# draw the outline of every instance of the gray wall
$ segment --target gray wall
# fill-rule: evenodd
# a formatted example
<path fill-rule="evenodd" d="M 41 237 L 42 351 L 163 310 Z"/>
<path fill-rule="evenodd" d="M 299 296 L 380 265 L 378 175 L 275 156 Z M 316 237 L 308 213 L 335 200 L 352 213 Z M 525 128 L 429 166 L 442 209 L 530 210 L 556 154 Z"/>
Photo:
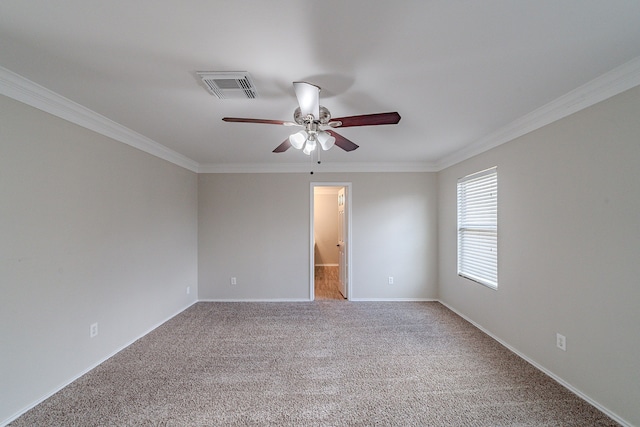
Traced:
<path fill-rule="evenodd" d="M 197 181 L 196 174 L 0 95 L 0 424 L 53 391 L 194 302 L 197 296 Z M 99 323 L 99 336 L 89 339 L 89 325 Z M 191 286 L 191 294 L 186 294 L 186 286 Z"/>
<path fill-rule="evenodd" d="M 352 299 L 437 299 L 437 205 L 437 182 L 435 173 L 379 173 L 323 174 L 199 174 L 199 297 L 206 300 L 261 299 L 289 299 L 308 300 L 310 296 L 310 182 L 352 182 Z M 387 285 L 387 276 L 395 276 L 395 285 Z M 237 277 L 237 286 L 230 285 L 230 277 Z"/>
<path fill-rule="evenodd" d="M 9 99 L 0 96 L 0 385 L 0 421 L 8 419 L 195 301 L 197 295 L 202 299 L 309 299 L 310 182 L 352 182 L 353 299 L 440 299 L 509 345 L 630 422 L 640 426 L 640 360 L 640 285 L 640 171 L 640 120 L 640 88 L 636 88 L 438 173 L 262 174 L 195 174 Z M 496 292 L 456 276 L 455 179 L 496 164 L 499 172 L 499 288 Z M 567 352 L 555 348 L 556 331 L 567 336 Z M 89 340 L 89 324 L 99 322 L 99 336 Z M 237 276 L 238 285 L 230 286 L 229 277 Z M 395 285 L 387 285 L 387 276 L 395 277 Z"/>
<path fill-rule="evenodd" d="M 439 173 L 439 290 L 441 300 L 579 390 L 635 425 L 640 425 L 640 257 L 640 88 L 635 88 Z M 499 289 L 495 291 L 456 276 L 456 178 L 496 165 L 498 169 L 499 231 Z M 556 332 L 567 336 L 567 352 L 556 349 Z"/>

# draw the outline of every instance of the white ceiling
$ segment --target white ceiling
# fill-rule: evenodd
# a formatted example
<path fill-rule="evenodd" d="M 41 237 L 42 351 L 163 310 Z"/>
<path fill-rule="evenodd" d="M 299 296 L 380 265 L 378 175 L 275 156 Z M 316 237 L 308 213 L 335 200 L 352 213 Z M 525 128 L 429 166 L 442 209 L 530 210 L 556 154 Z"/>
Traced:
<path fill-rule="evenodd" d="M 499 0 L 473 1 L 269 0 L 218 1 L 168 0 L 1 0 L 0 5 L 0 66 L 86 107 L 196 162 L 203 170 L 232 165 L 276 168 L 309 163 L 308 157 L 293 148 L 280 155 L 270 152 L 291 133 L 291 128 L 270 125 L 225 123 L 220 118 L 227 116 L 290 120 L 297 105 L 291 82 L 303 80 L 322 86 L 321 102 L 335 117 L 397 110 L 403 118 L 398 125 L 342 129 L 340 133 L 361 146 L 349 154 L 336 147 L 322 156 L 324 164 L 419 164 L 436 169 L 535 110 L 614 69 L 640 57 L 640 0 Z M 219 100 L 208 93 L 194 72 L 201 71 L 249 71 L 261 97 L 256 100 Z"/>

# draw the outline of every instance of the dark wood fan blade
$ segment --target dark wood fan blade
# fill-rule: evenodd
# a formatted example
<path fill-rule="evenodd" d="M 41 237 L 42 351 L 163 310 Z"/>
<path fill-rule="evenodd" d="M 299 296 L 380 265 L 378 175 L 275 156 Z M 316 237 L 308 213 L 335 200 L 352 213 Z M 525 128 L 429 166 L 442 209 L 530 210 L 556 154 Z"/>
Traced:
<path fill-rule="evenodd" d="M 362 115 L 337 118 L 332 118 L 329 122 L 341 122 L 341 124 L 333 127 L 343 127 L 366 126 L 376 125 L 397 124 L 401 118 L 398 112 L 390 112 L 388 113 L 383 113 Z"/>
<path fill-rule="evenodd" d="M 342 136 L 334 131 L 330 130 L 326 130 L 327 134 L 328 133 L 335 138 L 335 145 L 339 147 L 348 152 L 356 149 L 360 147 L 354 143 L 346 138 Z"/>
<path fill-rule="evenodd" d="M 288 138 L 284 141 L 272 151 L 275 153 L 279 153 L 284 152 L 287 150 L 291 147 L 291 144 Z"/>
<path fill-rule="evenodd" d="M 222 120 L 226 122 L 248 123 L 271 124 L 280 125 L 284 125 L 286 121 L 278 120 L 262 119 L 244 118 L 228 117 L 224 117 Z"/>

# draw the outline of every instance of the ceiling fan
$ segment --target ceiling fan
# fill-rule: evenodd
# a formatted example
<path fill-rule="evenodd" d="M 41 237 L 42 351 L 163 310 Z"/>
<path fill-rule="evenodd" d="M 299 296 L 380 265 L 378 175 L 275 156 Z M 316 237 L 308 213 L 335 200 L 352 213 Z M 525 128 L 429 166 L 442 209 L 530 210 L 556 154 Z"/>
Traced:
<path fill-rule="evenodd" d="M 278 120 L 226 117 L 221 120 L 228 122 L 269 124 L 302 127 L 303 129 L 291 135 L 273 150 L 274 154 L 284 152 L 290 148 L 300 149 L 309 156 L 319 144 L 323 150 L 329 150 L 334 144 L 346 151 L 352 151 L 358 148 L 356 144 L 332 130 L 324 128 L 336 128 L 397 124 L 401 118 L 398 112 L 359 115 L 337 118 L 332 118 L 328 109 L 319 104 L 320 87 L 306 82 L 294 82 L 293 85 L 299 106 L 294 113 L 294 121 L 290 122 Z"/>

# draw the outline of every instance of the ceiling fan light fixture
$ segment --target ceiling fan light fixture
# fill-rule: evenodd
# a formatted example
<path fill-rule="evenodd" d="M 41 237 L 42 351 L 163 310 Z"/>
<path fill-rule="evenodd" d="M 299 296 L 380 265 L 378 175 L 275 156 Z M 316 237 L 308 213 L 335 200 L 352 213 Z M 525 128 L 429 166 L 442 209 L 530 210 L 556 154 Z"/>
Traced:
<path fill-rule="evenodd" d="M 326 126 L 335 128 L 397 124 L 401 118 L 398 112 L 367 114 L 337 118 L 332 120 L 329 110 L 319 104 L 319 97 L 320 87 L 306 82 L 293 82 L 294 88 L 299 105 L 294 112 L 294 122 L 275 120 L 234 117 L 223 117 L 222 120 L 226 122 L 272 124 L 288 126 L 299 126 L 305 129 L 291 135 L 273 150 L 274 153 L 283 153 L 291 147 L 301 150 L 309 156 L 319 144 L 324 151 L 331 149 L 335 145 L 347 152 L 357 149 L 358 145 L 332 130 L 322 130 Z"/>
<path fill-rule="evenodd" d="M 297 149 L 301 149 L 307 140 L 308 139 L 308 135 L 306 131 L 304 130 L 300 130 L 302 131 L 297 132 L 289 136 L 289 141 L 294 148 Z"/>
<path fill-rule="evenodd" d="M 309 155 L 314 151 L 316 147 L 316 143 L 315 139 L 308 139 L 303 150 L 303 153 L 307 155 Z"/>
<path fill-rule="evenodd" d="M 324 131 L 320 131 L 317 135 L 317 140 L 324 151 L 328 150 L 334 146 L 336 140 L 335 137 Z"/>

